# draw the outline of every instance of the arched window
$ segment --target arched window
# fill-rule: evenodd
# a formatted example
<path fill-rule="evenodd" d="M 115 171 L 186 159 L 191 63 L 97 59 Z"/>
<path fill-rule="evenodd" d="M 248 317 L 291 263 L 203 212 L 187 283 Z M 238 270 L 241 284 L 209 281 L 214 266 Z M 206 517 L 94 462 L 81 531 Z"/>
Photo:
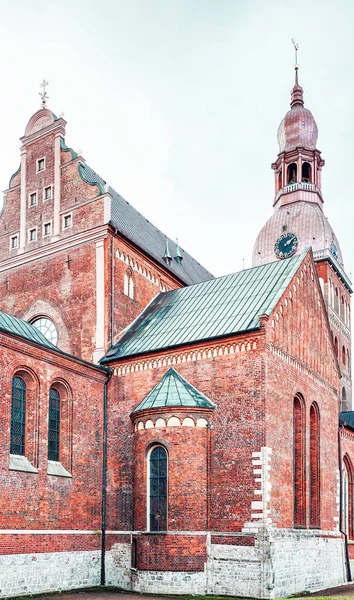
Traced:
<path fill-rule="evenodd" d="M 339 358 L 338 347 L 338 340 L 336 336 L 335 335 L 334 342 L 334 347 L 337 358 Z"/>
<path fill-rule="evenodd" d="M 342 348 L 342 363 L 344 367 L 346 364 L 346 353 L 344 345 Z"/>
<path fill-rule="evenodd" d="M 342 478 L 342 494 L 343 498 L 342 505 L 342 530 L 348 535 L 349 539 L 353 540 L 354 531 L 353 522 L 353 470 L 351 462 L 348 456 L 346 454 L 343 459 Z"/>
<path fill-rule="evenodd" d="M 346 352 L 347 356 L 347 361 L 346 359 L 347 367 L 350 375 L 351 370 L 350 359 L 349 351 L 348 348 Z"/>
<path fill-rule="evenodd" d="M 278 174 L 277 185 L 277 191 L 279 191 L 282 187 L 282 170 L 280 170 Z"/>
<path fill-rule="evenodd" d="M 306 527 L 306 472 L 305 449 L 305 417 L 304 402 L 301 396 L 299 395 L 294 398 L 293 429 L 293 483 L 294 505 L 294 527 Z"/>
<path fill-rule="evenodd" d="M 297 164 L 295 163 L 290 163 L 287 170 L 288 176 L 288 184 L 294 183 L 297 182 Z"/>
<path fill-rule="evenodd" d="M 320 528 L 320 425 L 319 410 L 317 404 L 313 403 L 310 409 L 310 462 L 309 466 L 310 472 L 310 512 L 309 525 L 313 528 Z"/>
<path fill-rule="evenodd" d="M 335 305 L 334 307 L 336 312 L 339 314 L 339 292 L 337 286 L 335 289 Z"/>
<path fill-rule="evenodd" d="M 60 396 L 59 391 L 55 388 L 51 386 L 49 396 L 49 408 L 48 431 L 48 460 L 59 461 L 59 451 L 60 429 Z"/>
<path fill-rule="evenodd" d="M 341 411 L 346 411 L 348 410 L 347 401 L 346 391 L 344 387 L 342 388 L 341 405 Z"/>
<path fill-rule="evenodd" d="M 161 446 L 155 446 L 150 452 L 148 458 L 149 472 L 148 495 L 148 504 L 149 526 L 149 531 L 167 531 L 167 494 L 168 472 L 168 461 L 167 452 L 165 448 Z"/>
<path fill-rule="evenodd" d="M 10 453 L 17 455 L 25 455 L 25 438 L 26 416 L 26 383 L 21 377 L 15 376 L 12 381 L 12 401 L 11 424 L 11 432 Z"/>
<path fill-rule="evenodd" d="M 134 281 L 132 274 L 132 270 L 130 267 L 125 274 L 124 277 L 124 294 L 128 296 L 129 298 L 134 299 L 135 290 L 135 286 Z"/>
<path fill-rule="evenodd" d="M 306 162 L 305 161 L 302 165 L 302 181 L 305 182 L 311 182 L 311 167 L 310 163 Z"/>
<path fill-rule="evenodd" d="M 57 330 L 52 320 L 44 316 L 39 317 L 35 317 L 32 321 L 31 319 L 31 324 L 43 334 L 45 338 L 49 340 L 53 345 L 57 345 L 58 339 L 58 335 Z"/>

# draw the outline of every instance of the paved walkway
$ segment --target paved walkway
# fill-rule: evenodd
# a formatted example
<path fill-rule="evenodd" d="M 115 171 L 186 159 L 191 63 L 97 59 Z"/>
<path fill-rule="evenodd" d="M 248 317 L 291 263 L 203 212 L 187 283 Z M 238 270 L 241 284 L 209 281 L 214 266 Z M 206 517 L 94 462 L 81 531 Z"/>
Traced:
<path fill-rule="evenodd" d="M 137 600 L 145 598 L 147 600 L 180 600 L 180 597 L 152 595 L 145 595 L 136 593 L 122 592 L 108 589 L 106 590 L 97 589 L 87 591 L 83 590 L 79 592 L 54 594 L 40 596 L 36 596 L 36 600 Z M 354 598 L 354 581 L 352 583 L 321 591 L 308 595 L 303 598 L 316 597 L 339 597 Z M 209 596 L 210 600 L 212 600 L 212 596 Z M 296 600 L 301 600 L 299 596 Z"/>

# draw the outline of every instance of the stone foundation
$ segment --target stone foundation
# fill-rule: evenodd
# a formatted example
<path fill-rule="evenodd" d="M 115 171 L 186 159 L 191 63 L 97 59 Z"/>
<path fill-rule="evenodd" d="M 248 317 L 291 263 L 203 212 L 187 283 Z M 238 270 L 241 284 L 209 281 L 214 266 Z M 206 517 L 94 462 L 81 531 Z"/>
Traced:
<path fill-rule="evenodd" d="M 0 556 L 0 597 L 5 598 L 23 595 L 28 595 L 91 587 L 100 585 L 101 556 L 99 551 L 83 551 L 81 552 L 67 552 L 24 554 L 19 554 Z"/>
<path fill-rule="evenodd" d="M 122 543 L 114 544 L 106 559 L 108 585 L 116 585 L 124 589 L 143 593 L 168 594 L 203 594 L 248 597 L 269 599 L 287 596 L 298 593 L 315 591 L 342 584 L 346 581 L 344 542 L 339 533 L 310 530 L 278 530 L 274 527 L 266 530 L 260 530 L 256 536 L 255 546 L 240 546 L 228 544 L 208 544 L 207 561 L 203 572 L 145 571 L 131 568 L 131 545 Z"/>

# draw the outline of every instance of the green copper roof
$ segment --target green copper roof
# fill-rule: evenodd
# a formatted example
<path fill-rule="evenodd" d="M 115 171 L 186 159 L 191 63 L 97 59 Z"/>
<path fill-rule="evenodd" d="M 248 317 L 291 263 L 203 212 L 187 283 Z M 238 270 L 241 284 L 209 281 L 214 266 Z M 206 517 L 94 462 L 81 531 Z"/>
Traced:
<path fill-rule="evenodd" d="M 260 324 L 259 317 L 263 315 L 270 315 L 273 309 L 303 260 L 308 251 L 291 258 L 241 271 L 232 275 L 222 277 L 194 285 L 159 294 L 147 307 L 133 323 L 122 337 L 108 352 L 100 362 L 104 363 L 127 356 L 150 352 L 185 344 L 220 337 L 258 328 Z"/>
<path fill-rule="evenodd" d="M 29 323 L 21 319 L 0 311 L 0 330 L 19 336 L 28 340 L 46 347 L 50 349 L 58 351 L 58 348 L 51 343 L 40 331 Z"/>
<path fill-rule="evenodd" d="M 166 407 L 210 408 L 211 409 L 215 408 L 215 404 L 213 403 L 183 378 L 174 368 L 170 368 L 159 382 L 155 386 L 138 406 L 134 410 L 132 414 L 148 409 L 156 409 Z"/>

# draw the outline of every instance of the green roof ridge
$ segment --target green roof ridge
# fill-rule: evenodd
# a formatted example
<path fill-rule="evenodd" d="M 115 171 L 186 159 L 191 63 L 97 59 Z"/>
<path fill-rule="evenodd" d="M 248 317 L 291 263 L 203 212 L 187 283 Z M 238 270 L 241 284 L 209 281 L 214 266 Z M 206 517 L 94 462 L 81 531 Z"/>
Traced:
<path fill-rule="evenodd" d="M 99 191 L 99 195 L 102 195 L 104 192 L 104 188 L 100 180 L 99 176 L 96 177 L 98 178 L 89 179 L 87 175 L 86 174 L 86 166 L 85 164 L 80 162 L 78 166 L 79 175 L 83 181 L 92 186 L 93 185 L 97 186 Z M 95 173 L 89 167 L 89 170 L 90 174 Z"/>
<path fill-rule="evenodd" d="M 71 152 L 72 158 L 72 160 L 76 159 L 78 157 L 78 153 L 73 150 L 72 148 L 67 146 L 64 139 L 61 136 L 60 138 L 60 144 L 61 150 L 63 150 L 65 152 Z"/>
<path fill-rule="evenodd" d="M 12 182 L 16 175 L 20 172 L 21 167 L 21 163 L 20 165 L 16 171 L 14 172 L 10 178 L 9 182 L 9 186 L 7 187 L 11 188 Z"/>
<path fill-rule="evenodd" d="M 145 410 L 158 409 L 164 407 L 171 407 L 202 408 L 213 409 L 216 405 L 200 392 L 178 373 L 175 369 L 171 367 L 140 403 L 132 412 L 132 414 Z M 161 392 L 166 383 L 167 388 L 167 392 Z M 171 389 L 174 384 L 175 392 Z M 182 393 L 184 390 L 185 394 Z"/>

